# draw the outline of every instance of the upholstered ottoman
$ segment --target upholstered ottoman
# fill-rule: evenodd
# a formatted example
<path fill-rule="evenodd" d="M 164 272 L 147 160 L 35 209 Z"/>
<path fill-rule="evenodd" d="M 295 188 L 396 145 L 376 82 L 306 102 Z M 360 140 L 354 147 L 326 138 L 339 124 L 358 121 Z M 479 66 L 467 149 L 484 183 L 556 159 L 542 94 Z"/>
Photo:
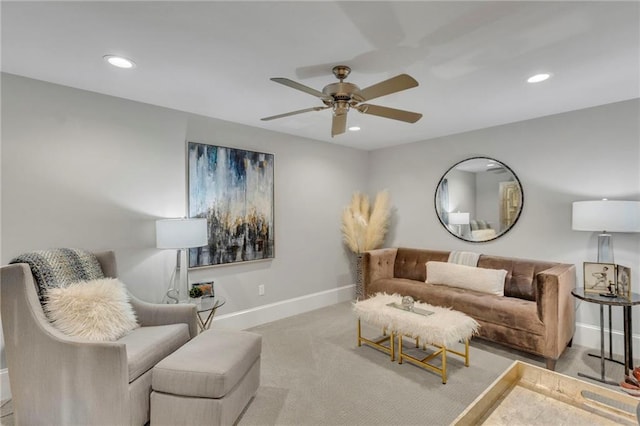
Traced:
<path fill-rule="evenodd" d="M 255 394 L 259 386 L 260 376 L 261 336 L 257 334 L 243 331 L 230 331 L 211 329 L 202 333 L 158 363 L 152 370 L 151 425 L 232 425 Z"/>

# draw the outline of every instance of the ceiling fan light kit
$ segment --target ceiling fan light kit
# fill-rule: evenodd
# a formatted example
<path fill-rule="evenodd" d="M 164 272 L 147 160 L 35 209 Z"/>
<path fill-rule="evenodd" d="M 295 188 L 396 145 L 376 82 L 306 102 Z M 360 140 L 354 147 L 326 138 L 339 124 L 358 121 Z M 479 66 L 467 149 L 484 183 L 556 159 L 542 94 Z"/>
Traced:
<path fill-rule="evenodd" d="M 421 118 L 423 114 L 371 104 L 361 104 L 363 102 L 418 86 L 418 82 L 407 74 L 401 74 L 373 85 L 361 90 L 358 86 L 352 83 L 344 82 L 345 78 L 350 74 L 351 70 L 348 66 L 340 65 L 333 67 L 333 74 L 340 81 L 326 85 L 322 90 L 322 92 L 286 78 L 270 78 L 275 82 L 306 93 L 319 98 L 326 106 L 318 106 L 262 118 L 263 122 L 303 113 L 322 110 L 331 108 L 333 112 L 331 136 L 334 136 L 345 133 L 346 129 L 348 111 L 353 108 L 362 113 L 411 123 L 415 123 Z"/>

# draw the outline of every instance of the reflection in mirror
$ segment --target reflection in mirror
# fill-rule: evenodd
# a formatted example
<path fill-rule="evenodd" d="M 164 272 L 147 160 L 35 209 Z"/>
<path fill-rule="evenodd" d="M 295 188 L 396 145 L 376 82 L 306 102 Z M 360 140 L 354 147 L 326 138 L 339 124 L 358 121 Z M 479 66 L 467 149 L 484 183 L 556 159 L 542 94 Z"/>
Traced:
<path fill-rule="evenodd" d="M 497 238 L 510 230 L 518 219 L 523 207 L 523 193 L 521 185 L 517 177 L 509 167 L 499 161 L 486 157 L 475 157 L 457 163 L 446 172 L 439 182 L 435 196 L 435 208 L 440 221 L 451 234 L 465 241 L 476 242 L 490 241 Z"/>

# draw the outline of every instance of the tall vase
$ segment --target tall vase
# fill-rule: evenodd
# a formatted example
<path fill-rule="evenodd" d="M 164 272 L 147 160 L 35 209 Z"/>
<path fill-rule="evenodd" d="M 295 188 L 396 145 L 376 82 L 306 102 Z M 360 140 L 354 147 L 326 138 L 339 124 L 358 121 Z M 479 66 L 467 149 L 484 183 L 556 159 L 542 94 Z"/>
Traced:
<path fill-rule="evenodd" d="M 363 300 L 365 296 L 364 293 L 364 270 L 363 266 L 364 260 L 364 253 L 356 253 L 355 257 L 356 267 L 356 300 Z"/>

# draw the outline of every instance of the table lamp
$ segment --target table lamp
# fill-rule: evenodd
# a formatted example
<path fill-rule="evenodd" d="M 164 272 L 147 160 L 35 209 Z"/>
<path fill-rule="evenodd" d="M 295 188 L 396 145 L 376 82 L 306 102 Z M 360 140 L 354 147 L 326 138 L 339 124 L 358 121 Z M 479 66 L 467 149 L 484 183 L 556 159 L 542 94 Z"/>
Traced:
<path fill-rule="evenodd" d="M 461 226 L 470 224 L 470 212 L 450 212 L 449 215 L 449 224 L 453 225 L 457 225 L 457 232 L 461 237 Z"/>
<path fill-rule="evenodd" d="M 188 301 L 189 296 L 188 281 L 187 249 L 191 248 L 204 246 L 208 244 L 207 227 L 207 220 L 202 218 L 163 219 L 156 221 L 156 247 L 162 249 L 177 249 L 176 271 L 179 271 L 179 277 L 178 284 L 175 283 L 175 274 L 171 282 L 170 287 L 167 293 L 167 297 L 175 303 Z"/>
<path fill-rule="evenodd" d="M 573 202 L 572 215 L 572 230 L 584 231 L 601 232 L 598 236 L 598 263 L 614 263 L 612 235 L 608 232 L 632 233 L 640 232 L 640 201 L 618 201 L 603 199 L 594 201 L 581 201 Z"/>

